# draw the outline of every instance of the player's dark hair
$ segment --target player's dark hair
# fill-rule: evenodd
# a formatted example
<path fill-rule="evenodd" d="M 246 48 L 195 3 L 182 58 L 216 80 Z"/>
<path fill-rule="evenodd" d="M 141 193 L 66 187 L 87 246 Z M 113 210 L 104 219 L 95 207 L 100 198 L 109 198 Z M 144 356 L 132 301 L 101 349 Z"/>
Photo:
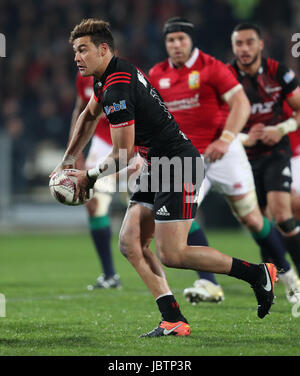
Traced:
<path fill-rule="evenodd" d="M 257 24 L 251 23 L 240 23 L 234 28 L 232 33 L 237 32 L 235 31 L 250 30 L 254 30 L 257 34 L 260 40 L 262 37 L 262 33 L 260 28 Z"/>
<path fill-rule="evenodd" d="M 114 40 L 110 28 L 110 24 L 106 21 L 94 18 L 90 18 L 88 19 L 83 19 L 79 24 L 75 26 L 70 35 L 69 42 L 73 43 L 75 39 L 85 36 L 90 36 L 92 42 L 98 47 L 102 43 L 106 43 L 109 47 L 110 51 L 113 52 L 114 50 Z"/>

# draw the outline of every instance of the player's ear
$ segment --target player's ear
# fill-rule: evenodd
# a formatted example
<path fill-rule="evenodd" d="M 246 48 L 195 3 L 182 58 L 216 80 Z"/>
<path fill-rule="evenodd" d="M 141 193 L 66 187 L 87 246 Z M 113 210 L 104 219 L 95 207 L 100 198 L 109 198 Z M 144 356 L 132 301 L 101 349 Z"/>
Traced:
<path fill-rule="evenodd" d="M 264 40 L 262 39 L 260 39 L 260 50 L 261 52 L 264 48 Z"/>
<path fill-rule="evenodd" d="M 109 51 L 109 47 L 107 43 L 100 43 L 98 47 L 98 51 L 99 51 L 101 56 L 105 56 L 108 51 Z"/>

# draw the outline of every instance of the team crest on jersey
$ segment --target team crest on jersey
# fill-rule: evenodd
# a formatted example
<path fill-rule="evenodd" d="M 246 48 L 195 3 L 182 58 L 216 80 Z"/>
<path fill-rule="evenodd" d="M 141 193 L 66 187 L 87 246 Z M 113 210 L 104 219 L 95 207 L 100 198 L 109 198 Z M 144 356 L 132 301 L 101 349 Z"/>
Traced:
<path fill-rule="evenodd" d="M 189 74 L 188 78 L 188 82 L 190 90 L 191 89 L 198 89 L 200 86 L 200 72 L 198 71 L 193 71 Z"/>
<path fill-rule="evenodd" d="M 170 78 L 161 78 L 159 81 L 159 88 L 162 89 L 166 89 L 170 88 L 171 85 Z"/>

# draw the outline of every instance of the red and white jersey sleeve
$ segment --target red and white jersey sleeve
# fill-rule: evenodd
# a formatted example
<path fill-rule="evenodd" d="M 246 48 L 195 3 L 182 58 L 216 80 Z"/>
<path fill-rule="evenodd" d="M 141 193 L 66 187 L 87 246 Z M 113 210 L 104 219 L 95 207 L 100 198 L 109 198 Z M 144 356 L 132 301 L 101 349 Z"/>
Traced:
<path fill-rule="evenodd" d="M 224 95 L 240 84 L 226 65 L 220 61 L 196 48 L 193 52 L 191 57 L 185 65 L 180 69 L 175 69 L 169 59 L 154 66 L 149 73 L 149 78 L 151 83 L 160 93 L 165 103 L 182 130 L 192 142 L 199 152 L 203 153 L 207 146 L 219 136 L 224 126 L 224 113 L 222 109 L 224 102 Z"/>
<path fill-rule="evenodd" d="M 300 156 L 300 128 L 298 128 L 298 130 L 294 132 L 292 132 L 288 134 L 293 157 Z M 284 101 L 283 104 L 283 109 L 286 120 L 287 119 L 293 116 L 293 111 L 286 101 Z"/>
<path fill-rule="evenodd" d="M 94 95 L 94 90 L 93 88 L 94 80 L 92 76 L 84 77 L 78 72 L 76 79 L 76 82 L 77 94 L 81 97 L 84 102 L 88 103 L 90 99 L 91 96 Z M 109 123 L 105 115 L 103 113 L 100 118 L 94 135 L 102 139 L 107 143 L 111 145 L 112 145 L 112 143 L 110 133 Z"/>

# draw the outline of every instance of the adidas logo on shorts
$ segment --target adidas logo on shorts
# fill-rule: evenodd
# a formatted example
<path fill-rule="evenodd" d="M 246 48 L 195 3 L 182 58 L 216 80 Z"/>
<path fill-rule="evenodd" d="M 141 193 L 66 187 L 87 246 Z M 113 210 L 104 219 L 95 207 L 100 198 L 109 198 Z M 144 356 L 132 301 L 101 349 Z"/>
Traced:
<path fill-rule="evenodd" d="M 158 209 L 156 213 L 157 215 L 166 216 L 170 216 L 170 213 L 167 211 L 166 206 L 161 207 L 159 210 Z"/>

